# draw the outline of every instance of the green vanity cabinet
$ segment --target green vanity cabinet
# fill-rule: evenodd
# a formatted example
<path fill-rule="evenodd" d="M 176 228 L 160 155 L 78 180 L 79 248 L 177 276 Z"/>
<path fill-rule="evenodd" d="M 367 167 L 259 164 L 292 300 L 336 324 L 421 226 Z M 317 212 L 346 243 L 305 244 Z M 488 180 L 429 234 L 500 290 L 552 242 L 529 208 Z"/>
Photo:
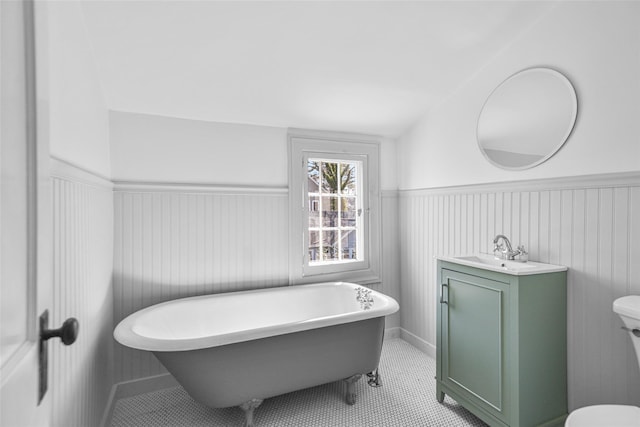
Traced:
<path fill-rule="evenodd" d="M 536 274 L 511 274 L 458 264 L 440 259 L 438 265 L 439 300 L 437 306 L 437 399 L 442 403 L 445 393 L 491 426 L 562 426 L 567 415 L 567 381 L 566 270 Z"/>

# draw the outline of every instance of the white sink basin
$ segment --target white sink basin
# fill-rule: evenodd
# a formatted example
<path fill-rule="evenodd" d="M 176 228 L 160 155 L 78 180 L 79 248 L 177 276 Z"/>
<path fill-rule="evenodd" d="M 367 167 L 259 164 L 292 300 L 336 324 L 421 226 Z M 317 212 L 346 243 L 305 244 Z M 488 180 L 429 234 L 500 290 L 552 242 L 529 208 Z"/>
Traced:
<path fill-rule="evenodd" d="M 440 260 L 473 267 L 515 275 L 527 275 L 538 274 L 562 271 L 566 271 L 567 267 L 563 266 L 534 262 L 530 261 L 524 262 L 496 259 L 493 255 L 485 254 L 475 254 L 477 255 L 459 256 L 442 256 L 437 258 Z"/>

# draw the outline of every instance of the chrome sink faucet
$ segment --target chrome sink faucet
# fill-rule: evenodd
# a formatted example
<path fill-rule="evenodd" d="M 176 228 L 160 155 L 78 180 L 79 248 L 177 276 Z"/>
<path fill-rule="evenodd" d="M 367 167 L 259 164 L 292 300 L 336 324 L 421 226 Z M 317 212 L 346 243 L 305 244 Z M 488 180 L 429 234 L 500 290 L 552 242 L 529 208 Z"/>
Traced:
<path fill-rule="evenodd" d="M 499 258 L 507 260 L 515 260 L 515 256 L 523 256 L 528 255 L 523 245 L 517 247 L 515 251 L 513 249 L 511 243 L 507 237 L 501 234 L 500 234 L 495 237 L 493 241 L 494 245 L 494 249 L 493 251 L 495 256 L 498 251 L 500 255 Z M 523 257 L 522 261 L 526 261 L 527 257 Z M 501 239 L 504 244 L 498 242 L 500 242 Z"/>

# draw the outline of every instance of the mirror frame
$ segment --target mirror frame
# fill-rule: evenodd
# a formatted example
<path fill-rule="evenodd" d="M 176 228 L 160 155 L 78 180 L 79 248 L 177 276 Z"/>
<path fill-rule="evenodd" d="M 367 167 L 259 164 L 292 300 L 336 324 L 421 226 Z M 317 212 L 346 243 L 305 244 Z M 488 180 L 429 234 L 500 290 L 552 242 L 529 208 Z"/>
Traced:
<path fill-rule="evenodd" d="M 484 102 L 477 119 L 476 126 L 476 142 L 480 151 L 487 161 L 493 165 L 502 169 L 509 170 L 526 170 L 537 166 L 545 162 L 558 152 L 566 142 L 573 131 L 577 120 L 578 110 L 578 101 L 575 89 L 571 82 L 565 75 L 554 69 L 547 67 L 531 67 L 516 72 L 508 77 L 492 90 Z M 484 110 L 494 94 L 514 79 L 521 76 L 533 72 L 541 72 L 551 74 L 558 78 L 565 86 L 570 99 L 571 107 L 572 111 L 568 123 L 567 129 L 557 145 L 552 150 L 539 160 L 527 165 L 514 167 L 499 164 L 488 156 L 481 144 L 478 132 L 479 131 L 480 123 Z"/>

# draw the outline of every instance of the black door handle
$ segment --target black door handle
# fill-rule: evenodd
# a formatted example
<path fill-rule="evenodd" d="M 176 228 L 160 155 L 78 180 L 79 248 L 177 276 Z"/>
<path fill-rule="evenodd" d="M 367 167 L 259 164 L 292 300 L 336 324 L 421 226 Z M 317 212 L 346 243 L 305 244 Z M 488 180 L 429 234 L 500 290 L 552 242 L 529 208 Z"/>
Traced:
<path fill-rule="evenodd" d="M 55 329 L 48 329 L 48 325 L 49 315 L 48 310 L 45 310 L 40 317 L 39 363 L 39 398 L 38 403 L 39 405 L 47 391 L 48 385 L 48 347 L 47 342 L 50 338 L 59 337 L 64 345 L 71 345 L 76 341 L 79 330 L 79 321 L 75 318 L 70 318 L 64 321 L 62 327 Z"/>
<path fill-rule="evenodd" d="M 45 329 L 41 330 L 41 340 L 45 341 L 51 338 L 55 337 L 59 337 L 64 345 L 69 345 L 73 344 L 76 340 L 78 335 L 79 327 L 79 321 L 75 318 L 68 318 L 63 324 L 60 328 L 54 329 Z"/>

